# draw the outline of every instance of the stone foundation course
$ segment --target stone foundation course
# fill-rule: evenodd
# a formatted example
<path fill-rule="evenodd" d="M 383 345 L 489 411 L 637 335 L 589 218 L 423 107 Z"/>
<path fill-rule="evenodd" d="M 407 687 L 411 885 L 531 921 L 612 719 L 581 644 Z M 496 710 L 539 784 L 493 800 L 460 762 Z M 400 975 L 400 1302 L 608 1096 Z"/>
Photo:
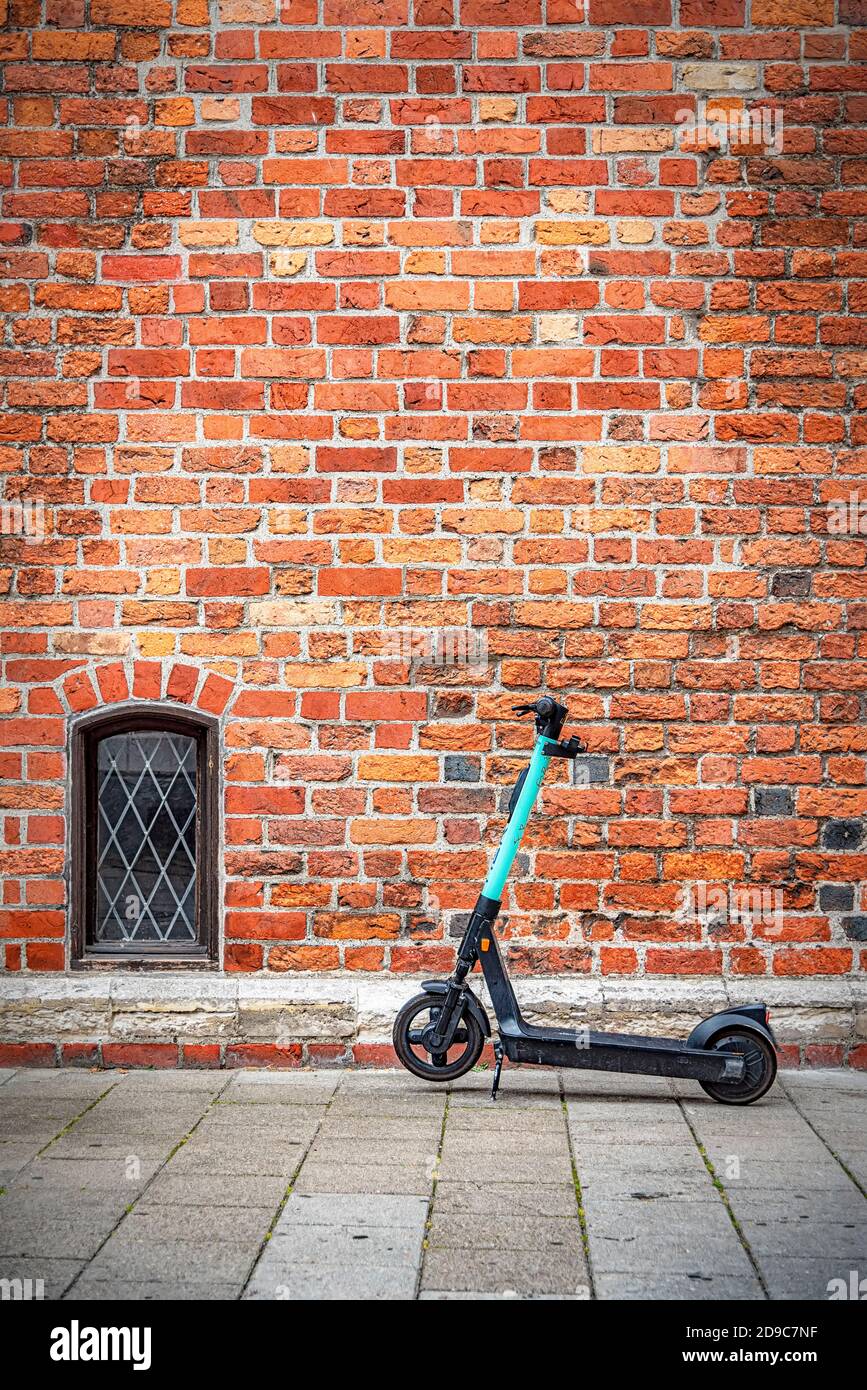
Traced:
<path fill-rule="evenodd" d="M 137 1067 L 362 1066 L 394 1063 L 390 1037 L 394 1014 L 420 984 L 410 979 L 368 978 L 336 974 L 283 980 L 157 976 L 56 977 L 48 980 L 7 979 L 0 983 L 0 1065 Z M 526 1016 L 537 1023 L 686 1037 L 701 1017 L 759 996 L 768 1003 L 783 1065 L 867 1067 L 867 987 L 861 981 L 841 990 L 840 982 L 770 982 L 755 994 L 719 981 L 577 982 L 562 976 L 517 983 Z M 478 978 L 473 982 L 493 1021 L 493 1011 Z"/>

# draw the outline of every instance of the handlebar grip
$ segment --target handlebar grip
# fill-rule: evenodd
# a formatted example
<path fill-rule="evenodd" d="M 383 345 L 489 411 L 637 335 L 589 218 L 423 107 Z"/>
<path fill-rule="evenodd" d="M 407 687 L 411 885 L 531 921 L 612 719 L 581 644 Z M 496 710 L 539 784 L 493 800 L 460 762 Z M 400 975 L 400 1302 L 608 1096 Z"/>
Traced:
<path fill-rule="evenodd" d="M 543 718 L 549 717 L 553 714 L 555 707 L 555 701 L 549 697 L 542 697 L 533 703 L 511 706 L 516 713 L 523 714 L 533 714 Z"/>

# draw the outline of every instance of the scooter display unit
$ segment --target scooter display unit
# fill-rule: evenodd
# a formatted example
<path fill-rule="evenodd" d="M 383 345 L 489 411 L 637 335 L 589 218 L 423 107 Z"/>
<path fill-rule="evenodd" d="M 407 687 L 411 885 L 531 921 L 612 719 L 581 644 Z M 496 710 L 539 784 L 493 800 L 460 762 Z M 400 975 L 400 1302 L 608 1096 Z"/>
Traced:
<path fill-rule="evenodd" d="M 559 741 L 569 711 L 547 695 L 530 704 L 514 707 L 519 714 L 535 716 L 536 737 L 530 761 L 518 778 L 509 803 L 509 816 L 502 840 L 460 942 L 453 973 L 448 980 L 423 982 L 422 991 L 400 1009 L 393 1027 L 393 1045 L 402 1064 L 417 1077 L 434 1082 L 450 1082 L 476 1066 L 492 1028 L 484 1008 L 466 980 L 479 961 L 496 1017 L 492 1095 L 496 1099 L 504 1058 L 512 1062 L 696 1080 L 709 1096 L 725 1104 L 746 1105 L 763 1097 L 776 1076 L 776 1051 L 767 1008 L 762 1002 L 732 1006 L 701 1021 L 686 1039 L 537 1026 L 523 1017 L 498 944 L 494 926 L 500 912 L 505 885 L 551 758 L 573 760 L 586 749 L 577 737 Z"/>

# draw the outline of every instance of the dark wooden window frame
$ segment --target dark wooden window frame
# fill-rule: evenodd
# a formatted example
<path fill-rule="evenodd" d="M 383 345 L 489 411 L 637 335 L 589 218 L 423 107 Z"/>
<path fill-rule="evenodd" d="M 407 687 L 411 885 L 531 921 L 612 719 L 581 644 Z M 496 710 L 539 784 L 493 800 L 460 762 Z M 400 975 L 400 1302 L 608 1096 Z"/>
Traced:
<path fill-rule="evenodd" d="M 74 969 L 140 969 L 215 968 L 218 963 L 219 939 L 218 914 L 219 874 L 219 721 L 199 712 L 182 710 L 160 703 L 143 703 L 132 706 L 112 707 L 81 718 L 73 726 L 71 738 L 71 964 Z M 137 731 L 178 733 L 195 739 L 197 756 L 195 944 L 167 949 L 163 944 L 111 947 L 94 945 L 91 938 L 96 901 L 95 855 L 97 839 L 97 745 L 105 737 Z"/>

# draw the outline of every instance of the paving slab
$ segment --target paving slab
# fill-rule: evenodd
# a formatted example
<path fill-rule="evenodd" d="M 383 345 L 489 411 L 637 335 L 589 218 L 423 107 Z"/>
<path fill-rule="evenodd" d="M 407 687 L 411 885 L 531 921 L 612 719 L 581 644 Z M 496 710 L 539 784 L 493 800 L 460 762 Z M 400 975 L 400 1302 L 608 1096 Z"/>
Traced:
<path fill-rule="evenodd" d="M 160 1173 L 139 1200 L 137 1210 L 175 1206 L 191 1210 L 201 1207 L 217 1210 L 238 1207 L 244 1208 L 262 1204 L 275 1212 L 286 1191 L 287 1181 L 284 1175 L 264 1175 L 232 1176 L 224 1173 L 202 1176 L 175 1175 L 169 1166 Z"/>
<path fill-rule="evenodd" d="M 240 1298 L 244 1285 L 244 1278 L 238 1278 L 232 1281 L 195 1280 L 185 1281 L 169 1278 L 159 1280 L 139 1281 L 114 1278 L 106 1281 L 83 1276 L 66 1297 L 74 1301 L 80 1300 L 101 1302 L 117 1300 L 144 1301 L 233 1301 Z"/>
<path fill-rule="evenodd" d="M 431 1290 L 421 1290 L 418 1295 L 418 1301 L 586 1301 L 590 1299 L 591 1293 L 589 1286 L 582 1286 L 581 1291 L 571 1294 L 545 1294 L 527 1293 L 520 1295 L 514 1290 L 504 1290 L 500 1292 L 485 1291 Z"/>
<path fill-rule="evenodd" d="M 427 1196 L 432 1185 L 432 1171 L 426 1166 L 407 1168 L 396 1164 L 375 1166 L 328 1163 L 317 1161 L 308 1169 L 305 1163 L 293 1185 L 299 1193 L 330 1192 L 338 1194 L 350 1191 L 385 1195 L 398 1194 Z"/>
<path fill-rule="evenodd" d="M 243 1296 L 251 1300 L 322 1301 L 339 1300 L 408 1301 L 414 1298 L 416 1290 L 416 1269 L 409 1265 L 382 1267 L 367 1264 L 361 1271 L 330 1266 L 294 1264 L 290 1267 L 262 1265 L 255 1273 Z"/>
<path fill-rule="evenodd" d="M 148 1241 L 181 1240 L 191 1244 L 217 1242 L 248 1243 L 252 1240 L 261 1243 L 265 1238 L 275 1214 L 275 1206 L 260 1206 L 221 1208 L 203 1206 L 180 1208 L 176 1206 L 148 1207 L 137 1204 L 124 1224 L 124 1232 L 131 1240 Z"/>
<path fill-rule="evenodd" d="M 818 1256 L 794 1258 L 768 1258 L 761 1261 L 762 1276 L 770 1298 L 776 1301 L 782 1301 L 798 1299 L 828 1301 L 834 1289 L 834 1281 L 841 1281 L 847 1298 L 851 1298 L 851 1288 L 864 1278 L 864 1265 L 857 1266 L 843 1258 Z"/>
<path fill-rule="evenodd" d="M 481 1215 L 493 1221 L 510 1214 L 550 1218 L 571 1217 L 577 1213 L 577 1195 L 571 1175 L 562 1174 L 559 1182 L 530 1185 L 488 1181 L 483 1172 L 477 1175 L 477 1181 L 456 1181 L 440 1178 L 437 1183 L 435 1208 L 438 1213 L 473 1216 Z"/>
<path fill-rule="evenodd" d="M 0 1255 L 0 1281 L 9 1280 L 15 1294 L 19 1292 L 12 1281 L 20 1281 L 20 1293 L 22 1297 L 53 1300 L 59 1299 L 85 1266 L 86 1261 L 82 1259 L 39 1256 L 11 1256 Z"/>
<path fill-rule="evenodd" d="M 36 1145 L 31 1143 L 9 1143 L 0 1145 L 0 1188 L 7 1188 L 25 1171 L 32 1162 L 38 1151 Z"/>
<path fill-rule="evenodd" d="M 70 1202 L 93 1193 L 122 1190 L 129 1195 L 129 1201 L 162 1167 L 163 1159 L 146 1159 L 125 1152 L 120 1159 L 92 1155 L 82 1159 L 55 1157 L 53 1148 L 29 1164 L 9 1189 L 10 1192 L 24 1191 L 29 1185 L 44 1184 L 45 1189 L 59 1189 L 68 1194 Z"/>
<path fill-rule="evenodd" d="M 585 1265 L 566 1249 L 554 1255 L 548 1249 L 544 1253 L 522 1250 L 492 1251 L 450 1247 L 428 1250 L 422 1274 L 421 1289 L 514 1293 L 520 1295 L 544 1293 L 577 1294 L 590 1287 Z"/>
<path fill-rule="evenodd" d="M 117 1224 L 123 1212 L 123 1208 L 106 1205 L 68 1211 L 59 1221 L 57 1214 L 36 1209 L 24 1209 L 15 1215 L 2 1214 L 2 1226 L 0 1230 L 0 1257 L 43 1256 L 55 1258 L 88 1260 L 92 1258 Z"/>
<path fill-rule="evenodd" d="M 333 1197 L 323 1193 L 303 1197 L 294 1193 L 287 1202 L 257 1263 L 246 1298 L 412 1298 L 417 1286 L 428 1205 L 424 1199 L 343 1192 Z"/>
<path fill-rule="evenodd" d="M 259 1245 L 254 1241 L 246 1248 L 239 1244 L 214 1243 L 208 1246 L 180 1241 L 139 1241 L 118 1232 L 86 1267 L 87 1281 L 110 1283 L 116 1280 L 139 1282 L 180 1278 L 182 1282 L 218 1283 L 244 1281 L 258 1253 Z"/>
<path fill-rule="evenodd" d="M 171 1161 L 173 1175 L 194 1176 L 212 1176 L 215 1181 L 221 1176 L 283 1175 L 287 1181 L 300 1165 L 305 1152 L 304 1145 L 260 1142 L 250 1145 L 244 1143 L 241 1135 L 235 1140 L 228 1136 L 224 1143 L 186 1144 L 173 1155 Z"/>
<path fill-rule="evenodd" d="M 409 1195 L 375 1195 L 367 1193 L 305 1194 L 295 1190 L 287 1202 L 280 1217 L 279 1228 L 281 1232 L 298 1225 L 371 1227 L 384 1226 L 394 1230 L 404 1227 L 415 1229 L 425 1222 L 429 1203 L 428 1198 Z"/>
<path fill-rule="evenodd" d="M 762 1300 L 765 1292 L 751 1269 L 736 1274 L 655 1272 L 651 1271 L 640 1275 L 617 1272 L 596 1272 L 595 1277 L 595 1291 L 598 1298 L 619 1300 L 699 1300 L 714 1301 L 723 1300 L 746 1301 Z"/>
<path fill-rule="evenodd" d="M 467 1248 L 475 1250 L 526 1250 L 538 1253 L 568 1251 L 577 1259 L 582 1258 L 582 1236 L 576 1208 L 572 1216 L 551 1218 L 526 1215 L 520 1216 L 504 1213 L 494 1220 L 485 1215 L 451 1214 L 434 1211 L 428 1235 L 428 1248 Z"/>

